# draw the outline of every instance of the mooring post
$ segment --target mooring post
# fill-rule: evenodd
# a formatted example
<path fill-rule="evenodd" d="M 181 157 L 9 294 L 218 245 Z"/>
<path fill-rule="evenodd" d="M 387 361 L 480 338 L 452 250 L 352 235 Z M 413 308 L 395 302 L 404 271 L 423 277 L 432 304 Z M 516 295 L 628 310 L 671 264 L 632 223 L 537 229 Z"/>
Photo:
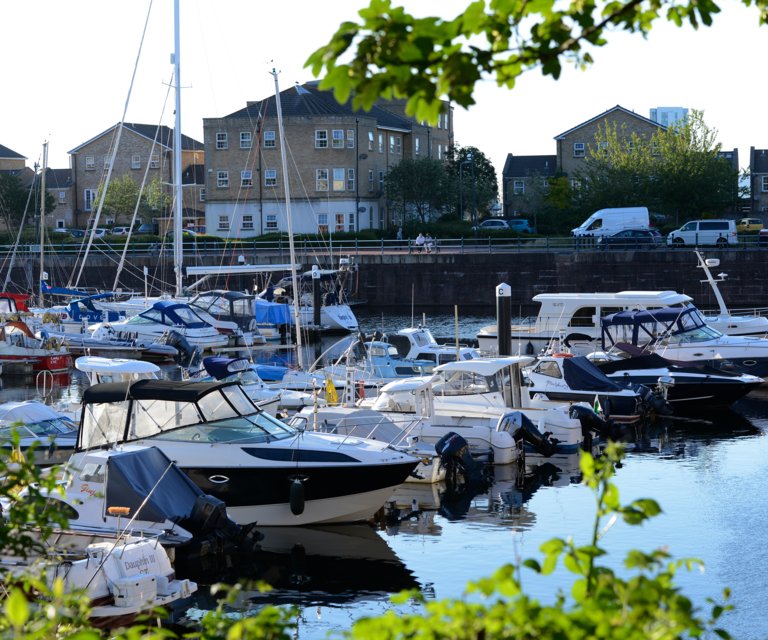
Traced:
<path fill-rule="evenodd" d="M 507 356 L 512 355 L 511 348 L 511 287 L 505 283 L 501 283 L 496 287 L 497 331 L 497 351 L 499 356 Z"/>

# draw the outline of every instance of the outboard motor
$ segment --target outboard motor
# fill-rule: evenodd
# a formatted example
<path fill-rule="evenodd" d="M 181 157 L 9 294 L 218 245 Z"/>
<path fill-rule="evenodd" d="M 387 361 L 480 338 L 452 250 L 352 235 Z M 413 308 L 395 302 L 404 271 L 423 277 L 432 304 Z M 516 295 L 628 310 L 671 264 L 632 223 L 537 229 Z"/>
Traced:
<path fill-rule="evenodd" d="M 177 364 L 183 368 L 190 369 L 198 367 L 202 358 L 202 353 L 199 347 L 192 345 L 182 334 L 175 330 L 172 330 L 168 332 L 165 342 L 170 345 L 176 347 L 178 353 L 176 359 Z"/>
<path fill-rule="evenodd" d="M 484 465 L 472 458 L 467 441 L 461 436 L 452 431 L 442 436 L 434 447 L 441 460 L 441 466 L 446 467 L 448 480 L 455 482 L 460 475 L 468 482 L 484 480 Z"/>
<path fill-rule="evenodd" d="M 569 407 L 569 417 L 573 419 L 578 419 L 580 423 L 585 442 L 591 444 L 592 434 L 597 434 L 600 438 L 607 439 L 617 439 L 621 434 L 612 420 L 606 420 L 600 417 L 592 408 L 582 405 L 578 405 L 574 404 Z"/>
<path fill-rule="evenodd" d="M 187 519 L 179 523 L 186 529 L 195 535 L 195 537 L 208 535 L 214 532 L 219 532 L 227 536 L 239 536 L 241 528 L 227 515 L 225 502 L 208 494 L 200 494 L 196 500 L 191 513 Z"/>
<path fill-rule="evenodd" d="M 667 399 L 667 388 L 662 387 L 661 382 L 658 388 L 652 389 L 642 384 L 632 385 L 633 390 L 637 392 L 642 399 L 644 405 L 645 413 L 654 415 L 665 416 L 672 415 L 673 411 Z"/>
<path fill-rule="evenodd" d="M 528 443 L 533 448 L 535 452 L 547 457 L 552 455 L 556 452 L 559 441 L 551 436 L 550 432 L 541 433 L 528 416 L 521 412 L 515 412 L 512 418 L 512 423 L 515 428 L 513 435 L 516 442 Z"/>

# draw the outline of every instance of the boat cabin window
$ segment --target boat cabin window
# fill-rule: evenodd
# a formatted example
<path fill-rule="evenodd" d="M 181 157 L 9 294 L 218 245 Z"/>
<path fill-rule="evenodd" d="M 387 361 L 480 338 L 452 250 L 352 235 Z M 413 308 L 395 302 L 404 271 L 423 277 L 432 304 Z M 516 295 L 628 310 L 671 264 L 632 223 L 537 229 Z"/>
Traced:
<path fill-rule="evenodd" d="M 416 333 L 412 333 L 414 341 L 418 347 L 422 347 L 430 344 L 434 344 L 436 341 L 432 335 L 428 330 L 424 329 Z"/>
<path fill-rule="evenodd" d="M 142 313 L 129 319 L 128 322 L 132 324 L 164 324 L 164 320 L 163 316 L 160 312 L 153 309 L 150 309 Z"/>
<path fill-rule="evenodd" d="M 198 323 L 203 323 L 202 318 L 189 307 L 174 307 L 174 312 L 185 325 L 192 325 Z M 171 320 L 166 320 L 165 324 L 171 324 Z"/>
<path fill-rule="evenodd" d="M 533 372 L 546 376 L 559 379 L 562 378 L 562 373 L 559 364 L 553 361 L 542 361 L 533 370 Z"/>
<path fill-rule="evenodd" d="M 265 413 L 259 413 L 246 416 L 239 416 L 210 422 L 191 425 L 163 433 L 162 439 L 189 442 L 230 443 L 244 444 L 268 442 L 292 437 L 296 434 L 296 430 Z"/>
<path fill-rule="evenodd" d="M 86 462 L 80 472 L 79 477 L 81 480 L 87 482 L 104 483 L 105 479 L 105 466 L 99 463 Z"/>
<path fill-rule="evenodd" d="M 445 372 L 443 376 L 443 381 L 434 385 L 435 394 L 450 396 L 458 395 L 479 394 L 495 392 L 499 390 L 497 380 L 493 377 L 487 377 L 474 373 L 463 371 L 457 371 L 453 372 Z"/>
<path fill-rule="evenodd" d="M 427 360 L 433 362 L 437 362 L 437 354 L 433 353 L 424 353 L 420 352 L 416 354 L 415 358 L 419 360 Z M 446 362 L 452 360 L 452 358 L 445 359 L 441 357 L 440 359 L 440 363 Z"/>
<path fill-rule="evenodd" d="M 410 349 L 410 342 L 407 337 L 394 334 L 387 334 L 386 338 L 388 342 L 396 348 L 398 353 L 404 357 L 409 353 Z"/>
<path fill-rule="evenodd" d="M 593 318 L 596 313 L 596 307 L 581 307 L 575 311 L 570 320 L 567 326 L 576 327 L 591 327 L 595 325 Z"/>

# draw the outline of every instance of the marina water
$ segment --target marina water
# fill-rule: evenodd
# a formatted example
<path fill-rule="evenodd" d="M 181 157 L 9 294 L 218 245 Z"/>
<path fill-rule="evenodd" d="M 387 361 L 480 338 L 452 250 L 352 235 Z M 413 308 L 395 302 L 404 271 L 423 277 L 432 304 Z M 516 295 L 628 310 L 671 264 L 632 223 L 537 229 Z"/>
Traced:
<path fill-rule="evenodd" d="M 273 592 L 250 592 L 237 608 L 244 614 L 265 604 L 290 603 L 299 607 L 298 637 L 316 639 L 349 627 L 360 617 L 382 614 L 390 608 L 389 595 L 410 587 L 437 599 L 462 597 L 467 582 L 489 575 L 503 563 L 517 563 L 530 556 L 540 559 L 539 546 L 552 537 L 572 537 L 579 545 L 589 541 L 595 508 L 593 495 L 579 483 L 578 455 L 550 458 L 527 458 L 528 473 L 521 481 L 512 467 L 497 467 L 493 486 L 479 493 L 452 494 L 443 486 L 403 485 L 393 496 L 404 519 L 398 523 L 297 528 L 265 528 L 257 549 L 225 566 L 200 567 L 201 582 L 263 580 L 273 585 Z M 708 597 L 720 600 L 724 587 L 730 587 L 735 611 L 724 615 L 722 625 L 738 639 L 768 638 L 768 621 L 762 613 L 768 596 L 768 558 L 764 544 L 768 513 L 768 438 L 768 389 L 761 389 L 736 403 L 732 410 L 696 419 L 674 419 L 631 432 L 627 457 L 615 477 L 623 503 L 646 496 L 658 500 L 663 514 L 638 527 L 615 523 L 601 542 L 610 554 L 602 561 L 623 574 L 623 558 L 629 549 L 651 550 L 663 546 L 676 558 L 695 557 L 704 561 L 704 570 L 676 574 L 683 592 L 703 608 Z M 559 590 L 569 593 L 571 575 L 559 567 L 552 576 L 540 577 L 523 569 L 522 578 L 526 593 L 551 603 Z M 412 317 L 390 317 L 363 309 L 357 311 L 362 331 L 395 330 L 411 324 Z M 57 381 L 55 399 L 77 400 L 86 381 L 76 372 Z M 0 396 L 3 401 L 36 398 L 35 385 L 6 378 Z M 452 339 L 455 334 L 454 316 L 426 317 L 426 323 L 439 338 Z M 204 610 L 214 607 L 214 600 L 203 587 L 183 619 L 192 626 Z M 472 339 L 480 327 L 495 320 L 491 317 L 459 318 L 459 337 Z M 403 611 L 415 611 L 415 605 L 397 605 Z M 419 513 L 407 517 L 415 503 Z M 308 356 L 319 348 L 310 344 Z"/>

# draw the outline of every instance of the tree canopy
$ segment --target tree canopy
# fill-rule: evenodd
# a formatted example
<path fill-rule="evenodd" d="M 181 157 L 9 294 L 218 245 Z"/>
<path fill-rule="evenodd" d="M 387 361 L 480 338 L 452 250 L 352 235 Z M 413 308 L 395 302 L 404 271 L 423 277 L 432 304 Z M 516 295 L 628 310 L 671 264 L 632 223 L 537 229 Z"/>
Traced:
<path fill-rule="evenodd" d="M 392 210 L 399 213 L 402 223 L 405 224 L 412 218 L 423 225 L 443 211 L 444 207 L 450 202 L 451 184 L 442 162 L 429 158 L 404 158 L 401 162 L 390 169 L 385 177 L 385 191 Z"/>
<path fill-rule="evenodd" d="M 455 199 L 457 203 L 457 218 L 469 219 L 470 206 L 475 206 L 478 214 L 489 214 L 492 207 L 498 199 L 498 183 L 496 171 L 492 164 L 485 154 L 475 146 L 466 147 L 450 147 L 447 156 L 447 171 L 452 175 L 454 183 Z"/>
<path fill-rule="evenodd" d="M 556 3 L 552 0 L 529 2 L 522 0 L 477 0 L 469 2 L 462 13 L 451 20 L 433 16 L 417 18 L 386 0 L 371 0 L 370 5 L 359 12 L 360 22 L 344 21 L 328 44 L 313 52 L 306 63 L 317 77 L 324 76 L 320 87 L 333 89 L 339 102 L 344 103 L 351 95 L 355 108 L 369 109 L 379 97 L 408 99 L 407 113 L 421 120 L 437 121 L 442 97 L 466 108 L 474 103 L 473 93 L 477 82 L 491 78 L 500 86 L 513 89 L 520 74 L 535 68 L 557 80 L 565 62 L 584 67 L 593 62 L 589 48 L 598 48 L 608 44 L 608 33 L 620 30 L 647 35 L 656 20 L 666 20 L 677 25 L 710 26 L 721 7 L 712 0 L 606 0 L 602 2 Z M 745 5 L 758 7 L 760 25 L 768 22 L 768 0 L 741 0 Z"/>

